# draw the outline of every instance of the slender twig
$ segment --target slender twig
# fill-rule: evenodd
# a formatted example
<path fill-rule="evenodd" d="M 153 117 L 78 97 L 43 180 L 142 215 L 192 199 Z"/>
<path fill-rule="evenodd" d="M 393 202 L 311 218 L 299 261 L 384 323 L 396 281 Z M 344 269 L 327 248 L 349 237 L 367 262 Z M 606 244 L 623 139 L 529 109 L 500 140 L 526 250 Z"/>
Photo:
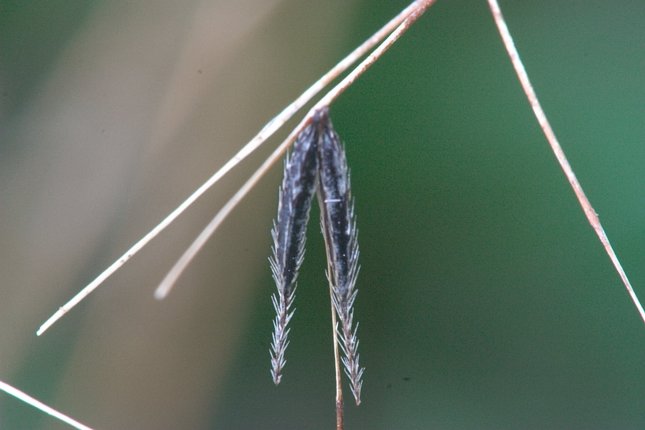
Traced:
<path fill-rule="evenodd" d="M 310 114 L 318 110 L 329 106 L 368 69 L 397 41 L 436 0 L 423 0 L 413 3 L 417 6 L 411 10 L 409 14 L 405 19 L 377 48 L 337 85 L 331 90 L 311 109 Z"/>
<path fill-rule="evenodd" d="M 312 118 L 308 117 L 303 120 L 263 163 L 260 167 L 220 210 L 193 242 L 186 250 L 160 283 L 155 292 L 155 298 L 160 300 L 165 298 L 172 288 L 176 281 L 195 256 L 201 249 L 211 236 L 239 203 L 255 186 L 269 169 L 280 159 L 302 130 Z"/>
<path fill-rule="evenodd" d="M 47 329 L 101 285 L 108 278 L 166 228 L 180 215 L 228 172 L 254 151 L 280 128 L 298 111 L 322 90 L 374 47 L 412 14 L 417 12 L 425 1 L 417 0 L 411 4 L 337 64 L 318 80 L 280 113 L 266 124 L 255 137 L 244 146 L 223 166 L 155 227 L 142 238 L 133 245 L 120 257 L 71 299 L 61 307 L 48 319 L 41 325 L 37 331 L 38 336 L 42 335 Z M 163 293 L 156 293 L 157 297 Z"/>
<path fill-rule="evenodd" d="M 0 390 L 1 390 L 14 397 L 59 420 L 64 422 L 77 429 L 82 430 L 92 430 L 91 428 L 56 410 L 39 401 L 20 390 L 0 380 Z"/>
<path fill-rule="evenodd" d="M 335 308 L 333 298 L 333 288 L 330 283 L 330 294 L 332 323 L 333 341 L 334 363 L 335 373 L 336 395 L 335 399 L 336 411 L 336 430 L 344 430 L 344 404 L 342 386 L 342 377 L 340 353 L 338 334 L 338 326 Z M 328 265 L 328 271 L 331 270 Z"/>
<path fill-rule="evenodd" d="M 162 281 L 155 292 L 155 298 L 160 299 L 165 298 L 178 278 L 199 251 L 230 213 L 257 183 L 283 155 L 306 125 L 310 123 L 313 116 L 322 109 L 327 107 L 341 95 L 360 76 L 397 41 L 435 0 L 426 0 L 413 3 L 417 6 L 411 11 L 406 19 L 365 59 L 311 108 L 304 118 L 294 129 L 284 142 L 273 152 L 247 181 L 220 210 L 184 253 Z"/>
<path fill-rule="evenodd" d="M 568 161 L 542 108 L 516 48 L 498 4 L 497 0 L 488 0 L 493 17 L 519 80 L 536 118 L 560 166 L 568 180 L 580 204 L 589 223 L 594 230 L 613 264 L 642 319 L 645 323 L 645 312 L 604 230 L 597 214 L 585 194 Z"/>

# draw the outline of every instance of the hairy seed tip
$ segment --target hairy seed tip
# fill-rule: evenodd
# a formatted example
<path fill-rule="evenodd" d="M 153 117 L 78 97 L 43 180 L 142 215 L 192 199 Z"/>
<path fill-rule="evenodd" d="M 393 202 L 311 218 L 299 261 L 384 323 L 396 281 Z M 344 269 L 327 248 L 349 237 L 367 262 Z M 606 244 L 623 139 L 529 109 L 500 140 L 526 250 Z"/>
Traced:
<path fill-rule="evenodd" d="M 325 240 L 328 262 L 328 277 L 331 287 L 333 304 L 339 320 L 338 332 L 344 357 L 342 361 L 357 405 L 359 404 L 364 370 L 359 363 L 357 328 L 353 328 L 353 306 L 357 293 L 355 286 L 359 270 L 358 262 L 359 252 L 357 237 L 358 233 L 354 211 L 354 201 L 351 193 L 350 178 L 344 148 L 329 118 L 328 112 L 325 108 L 316 115 L 315 122 L 318 133 L 318 161 L 319 159 L 317 192 L 321 213 L 321 227 Z"/>
<path fill-rule="evenodd" d="M 294 300 L 298 272 L 304 259 L 306 231 L 313 196 L 316 186 L 318 165 L 317 154 L 317 135 L 315 127 L 310 124 L 302 130 L 285 162 L 284 177 L 279 192 L 278 214 L 271 233 L 273 238 L 272 255 L 269 259 L 272 273 L 278 292 L 271 297 L 276 312 L 271 347 L 271 372 L 275 385 L 279 384 L 286 361 L 285 352 L 288 345 L 288 331 L 287 326 L 293 314 L 290 310 Z"/>

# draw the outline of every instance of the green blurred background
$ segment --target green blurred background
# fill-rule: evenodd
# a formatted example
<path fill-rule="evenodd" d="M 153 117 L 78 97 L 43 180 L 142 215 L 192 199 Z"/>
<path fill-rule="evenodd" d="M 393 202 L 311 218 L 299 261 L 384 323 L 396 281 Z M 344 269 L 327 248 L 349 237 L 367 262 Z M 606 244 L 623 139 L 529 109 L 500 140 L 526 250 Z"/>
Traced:
<path fill-rule="evenodd" d="M 156 302 L 151 294 L 169 267 L 208 220 L 288 131 L 283 132 L 236 170 L 157 240 L 40 339 L 33 334 L 43 320 L 128 248 L 223 163 L 269 119 L 340 58 L 403 8 L 408 1 L 205 0 L 116 2 L 0 0 L 0 377 L 85 423 L 103 429 L 334 429 L 334 387 L 329 307 L 322 237 L 313 212 L 282 385 L 273 387 L 269 373 L 273 283 L 267 261 L 281 169 L 278 165 L 242 204 L 203 251 L 165 302 Z M 346 429 L 645 429 L 645 339 L 643 325 L 561 173 L 522 94 L 484 1 L 438 1 L 404 38 L 332 107 L 332 119 L 347 148 L 360 233 L 361 263 L 356 310 L 365 376 L 362 406 L 346 405 Z M 640 296 L 645 298 L 645 8 L 642 1 L 515 1 L 500 2 L 516 43 L 550 120 Z M 3 394 L 0 398 L 0 429 L 68 428 Z"/>

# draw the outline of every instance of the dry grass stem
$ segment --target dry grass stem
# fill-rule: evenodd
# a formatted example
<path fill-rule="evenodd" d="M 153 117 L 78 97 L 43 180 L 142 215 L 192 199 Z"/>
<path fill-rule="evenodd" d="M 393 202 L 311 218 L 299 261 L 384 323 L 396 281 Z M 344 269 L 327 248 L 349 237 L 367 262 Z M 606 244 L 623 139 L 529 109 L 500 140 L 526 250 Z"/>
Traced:
<path fill-rule="evenodd" d="M 279 114 L 267 123 L 254 138 L 249 141 L 246 145 L 173 211 L 148 233 L 133 245 L 120 257 L 66 303 L 42 324 L 37 331 L 38 336 L 42 335 L 46 330 L 97 288 L 106 280 L 167 227 L 180 215 L 233 168 L 254 151 L 280 128 L 298 111 L 323 89 L 375 46 L 412 14 L 417 13 L 420 4 L 428 2 L 418 0 L 411 4 L 394 18 L 326 73 Z M 158 289 L 155 294 L 157 298 L 163 298 L 170 288 L 171 284 L 164 290 Z"/>
<path fill-rule="evenodd" d="M 621 279 L 644 324 L 645 322 L 645 312 L 606 234 L 598 216 L 584 192 L 566 157 L 550 124 L 541 106 L 509 31 L 502 13 L 496 0 L 488 0 L 489 5 L 495 22 L 519 80 L 537 120 L 558 162 L 569 182 L 579 202 L 590 225 L 592 226 Z"/>
<path fill-rule="evenodd" d="M 246 182 L 222 208 L 184 253 L 162 281 L 155 291 L 155 297 L 162 300 L 170 291 L 180 276 L 203 246 L 226 218 L 239 203 L 254 187 L 257 183 L 284 154 L 305 126 L 311 122 L 313 116 L 322 109 L 326 108 L 335 100 L 361 75 L 400 38 L 429 6 L 433 4 L 435 0 L 415 1 L 413 9 L 410 5 L 406 10 L 410 10 L 400 25 L 369 55 L 355 68 L 314 105 L 286 139 L 263 163 Z M 402 15 L 400 13 L 396 19 Z"/>
<path fill-rule="evenodd" d="M 336 312 L 333 300 L 333 292 L 331 284 L 329 287 L 330 292 L 331 314 L 333 338 L 333 348 L 335 373 L 336 395 L 336 426 L 337 430 L 343 430 L 344 426 L 344 403 L 342 387 L 342 376 L 340 352 L 338 333 L 337 327 L 338 327 Z M 328 266 L 328 272 L 330 271 L 329 264 Z"/>
<path fill-rule="evenodd" d="M 91 428 L 60 412 L 48 406 L 32 397 L 20 390 L 0 380 L 0 390 L 1 390 L 27 404 L 77 429 L 82 430 L 92 430 Z"/>

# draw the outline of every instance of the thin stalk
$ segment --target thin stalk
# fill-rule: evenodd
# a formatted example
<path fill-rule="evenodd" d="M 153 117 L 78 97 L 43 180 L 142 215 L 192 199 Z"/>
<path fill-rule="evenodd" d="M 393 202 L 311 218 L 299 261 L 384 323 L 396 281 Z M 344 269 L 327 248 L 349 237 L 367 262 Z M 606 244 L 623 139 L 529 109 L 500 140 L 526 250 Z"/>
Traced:
<path fill-rule="evenodd" d="M 197 254 L 231 212 L 241 201 L 255 186 L 272 166 L 282 157 L 288 148 L 295 140 L 305 126 L 311 121 L 311 117 L 307 116 L 296 127 L 289 135 L 263 163 L 260 167 L 226 203 L 197 237 L 186 250 L 160 283 L 154 294 L 156 299 L 161 300 L 167 296 L 179 277 Z"/>
<path fill-rule="evenodd" d="M 416 21 L 436 0 L 425 0 L 414 2 L 416 6 L 405 19 L 382 43 L 338 84 L 324 96 L 311 110 L 309 114 L 322 108 L 329 106 L 348 88 L 388 50 Z"/>
<path fill-rule="evenodd" d="M 559 164 L 571 186 L 580 205 L 589 223 L 594 230 L 622 281 L 643 322 L 645 323 L 645 312 L 606 234 L 598 216 L 584 192 L 566 157 L 539 101 L 511 36 L 499 6 L 497 0 L 488 0 L 493 17 L 501 37 L 522 87 L 537 120 Z"/>
<path fill-rule="evenodd" d="M 298 111 L 322 90 L 368 52 L 389 34 L 410 15 L 416 13 L 423 1 L 417 0 L 411 4 L 337 64 L 264 126 L 257 135 L 245 145 L 223 166 L 155 227 L 127 250 L 127 251 L 59 309 L 41 325 L 37 331 L 38 336 L 42 335 L 45 331 L 96 289 L 106 280 L 167 227 L 180 215 L 226 174 L 261 145 L 290 119 Z"/>
<path fill-rule="evenodd" d="M 91 428 L 56 410 L 39 401 L 20 390 L 0 380 L 0 390 L 45 413 L 79 430 L 92 430 Z"/>
<path fill-rule="evenodd" d="M 314 105 L 281 145 L 271 154 L 246 182 L 220 210 L 177 261 L 157 288 L 154 295 L 158 299 L 165 298 L 179 277 L 208 240 L 230 213 L 253 188 L 258 182 L 284 154 L 305 126 L 310 123 L 315 113 L 322 109 L 327 107 L 334 101 L 365 72 L 401 37 L 429 6 L 437 0 L 426 0 L 413 3 L 415 7 L 404 20 L 380 45 L 355 68 Z"/>
<path fill-rule="evenodd" d="M 342 377 L 339 342 L 338 335 L 338 324 L 333 299 L 333 289 L 330 283 L 330 297 L 332 321 L 333 343 L 335 373 L 336 395 L 335 401 L 336 409 L 336 430 L 344 430 L 344 404 L 342 388 Z"/>

